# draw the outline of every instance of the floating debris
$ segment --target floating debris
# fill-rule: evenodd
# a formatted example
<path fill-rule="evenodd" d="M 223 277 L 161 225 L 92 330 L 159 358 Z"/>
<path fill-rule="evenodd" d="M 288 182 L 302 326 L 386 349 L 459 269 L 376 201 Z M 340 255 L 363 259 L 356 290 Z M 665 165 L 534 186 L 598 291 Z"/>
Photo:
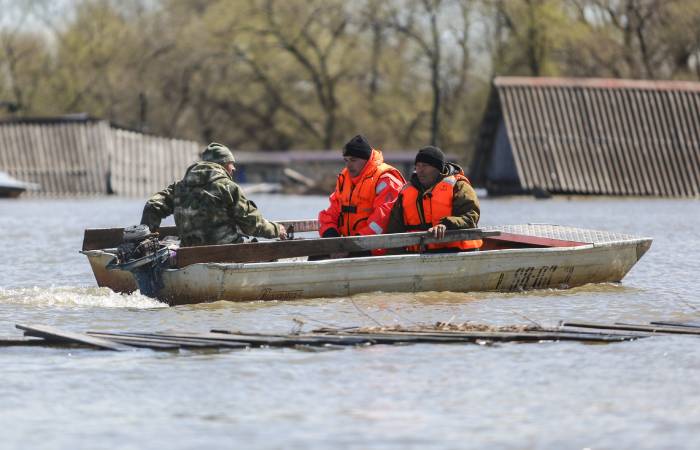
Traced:
<path fill-rule="evenodd" d="M 266 334 L 214 329 L 204 333 L 177 331 L 152 332 L 90 331 L 83 333 L 68 331 L 45 325 L 28 325 L 16 324 L 17 328 L 24 331 L 24 337 L 0 337 L 0 346 L 83 346 L 102 350 L 121 351 L 137 348 L 147 348 L 155 350 L 204 349 L 242 349 L 275 347 L 317 351 L 323 349 L 378 345 L 399 345 L 423 343 L 436 344 L 466 344 L 489 345 L 496 343 L 511 342 L 528 343 L 570 341 L 586 343 L 608 343 L 628 341 L 658 335 L 682 334 L 691 335 L 700 335 L 700 323 L 654 322 L 647 324 L 628 324 L 622 323 L 606 324 L 561 321 L 559 326 L 548 328 L 537 325 L 493 325 L 468 322 L 458 324 L 439 322 L 431 325 L 322 328 L 303 334 L 300 329 L 290 334 Z"/>
<path fill-rule="evenodd" d="M 75 332 L 60 330 L 54 327 L 42 325 L 34 325 L 30 326 L 18 324 L 15 327 L 24 331 L 25 336 L 37 337 L 42 338 L 46 341 L 52 343 L 80 344 L 105 350 L 122 351 L 128 348 L 116 342 Z"/>
<path fill-rule="evenodd" d="M 430 331 L 452 331 L 475 332 L 519 332 L 542 331 L 543 327 L 532 325 L 492 325 L 473 322 L 456 323 L 442 322 L 437 321 L 434 325 L 420 325 L 409 327 L 402 325 L 396 325 L 376 327 L 368 327 L 356 329 L 359 332 L 384 332 L 393 331 L 397 332 Z"/>
<path fill-rule="evenodd" d="M 650 335 L 655 334 L 681 334 L 700 335 L 700 328 L 695 324 L 689 324 L 673 323 L 673 325 L 658 325 L 653 322 L 647 325 L 643 324 L 628 324 L 624 323 L 604 324 L 581 322 L 562 322 L 560 327 L 575 328 L 598 329 L 612 331 L 625 331 L 644 332 Z"/>
<path fill-rule="evenodd" d="M 432 325 L 328 328 L 322 328 L 306 333 L 299 331 L 289 334 L 266 334 L 216 329 L 203 333 L 179 331 L 148 332 L 90 331 L 83 333 L 68 331 L 45 325 L 28 325 L 16 324 L 17 328 L 24 331 L 25 337 L 0 337 L 0 346 L 81 346 L 104 350 L 121 351 L 137 348 L 148 348 L 154 350 L 205 349 L 244 349 L 269 347 L 306 349 L 332 349 L 348 347 L 379 345 L 399 345 L 423 343 L 436 344 L 466 344 L 489 345 L 496 343 L 511 342 L 528 343 L 570 341 L 586 343 L 608 343 L 628 341 L 660 334 L 691 334 L 700 335 L 698 324 L 688 324 L 663 322 L 663 325 L 647 324 L 598 324 L 583 322 L 562 322 L 559 326 L 550 328 L 534 325 L 510 325 L 500 326 L 468 322 L 457 324 L 446 322 L 438 322 Z"/>

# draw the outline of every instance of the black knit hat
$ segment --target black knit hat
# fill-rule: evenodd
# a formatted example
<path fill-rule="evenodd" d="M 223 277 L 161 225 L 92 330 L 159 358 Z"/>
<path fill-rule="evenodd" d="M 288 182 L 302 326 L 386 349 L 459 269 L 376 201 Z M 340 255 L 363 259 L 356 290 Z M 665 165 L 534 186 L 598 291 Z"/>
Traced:
<path fill-rule="evenodd" d="M 442 173 L 444 169 L 445 161 L 445 156 L 441 149 L 437 147 L 433 146 L 427 146 L 420 149 L 417 154 L 415 159 L 415 163 L 422 162 L 430 165 L 438 169 Z"/>
<path fill-rule="evenodd" d="M 365 137 L 361 135 L 357 135 L 347 142 L 343 148 L 343 156 L 351 156 L 367 160 L 369 160 L 371 156 L 372 152 L 372 148 L 369 144 Z"/>

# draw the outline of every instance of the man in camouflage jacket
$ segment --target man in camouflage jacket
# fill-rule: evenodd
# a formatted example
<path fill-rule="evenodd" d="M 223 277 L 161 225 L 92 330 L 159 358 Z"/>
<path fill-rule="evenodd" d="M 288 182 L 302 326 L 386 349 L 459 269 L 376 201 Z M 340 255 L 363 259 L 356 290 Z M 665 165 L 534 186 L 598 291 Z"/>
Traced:
<path fill-rule="evenodd" d="M 201 161 L 190 166 L 182 179 L 152 196 L 147 202 L 144 208 L 141 223 L 147 225 L 153 232 L 159 228 L 161 220 L 171 214 L 175 215 L 175 222 L 182 246 L 215 245 L 242 242 L 244 235 L 262 237 L 287 239 L 286 231 L 282 225 L 265 220 L 254 203 L 246 198 L 239 186 L 232 179 L 235 159 L 229 148 L 217 143 L 211 143 L 203 152 Z"/>

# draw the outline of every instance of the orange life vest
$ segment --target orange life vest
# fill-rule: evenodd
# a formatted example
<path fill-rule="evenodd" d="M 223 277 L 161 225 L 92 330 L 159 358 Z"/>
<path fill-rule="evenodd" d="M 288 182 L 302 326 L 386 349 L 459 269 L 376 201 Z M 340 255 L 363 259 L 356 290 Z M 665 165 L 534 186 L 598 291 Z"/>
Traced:
<path fill-rule="evenodd" d="M 356 185 L 352 183 L 352 179 L 346 167 L 339 175 L 336 185 L 336 194 L 340 200 L 341 211 L 338 217 L 338 230 L 342 236 L 350 236 L 357 235 L 357 229 L 361 222 L 365 221 L 373 211 L 373 204 L 376 194 L 377 184 L 380 177 L 386 173 L 390 173 L 399 180 L 404 181 L 403 177 L 397 169 L 383 162 L 383 157 L 379 151 L 373 150 L 372 158 L 368 162 L 359 176 L 360 178 Z M 380 233 L 384 230 L 374 230 Z"/>
<path fill-rule="evenodd" d="M 402 192 L 403 220 L 408 231 L 426 231 L 431 227 L 439 224 L 442 218 L 453 215 L 452 209 L 454 184 L 458 181 L 470 181 L 462 174 L 455 174 L 444 178 L 431 189 L 422 195 L 422 200 L 419 204 L 418 198 L 421 192 L 414 186 L 407 183 Z M 426 245 L 427 249 L 456 248 L 462 250 L 479 249 L 482 244 L 482 240 L 466 240 L 444 243 L 435 243 Z M 420 251 L 419 246 L 412 246 L 407 249 L 416 252 Z"/>

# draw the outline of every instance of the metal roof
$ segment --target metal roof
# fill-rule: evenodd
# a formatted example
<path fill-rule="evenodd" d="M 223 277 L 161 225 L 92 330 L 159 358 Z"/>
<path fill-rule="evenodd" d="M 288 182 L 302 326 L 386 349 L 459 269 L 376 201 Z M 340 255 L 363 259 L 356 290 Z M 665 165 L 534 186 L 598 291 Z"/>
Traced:
<path fill-rule="evenodd" d="M 73 114 L 69 114 L 58 116 L 43 117 L 41 116 L 13 116 L 0 118 L 0 124 L 49 124 L 72 123 L 88 123 L 99 122 L 100 119 L 93 117 L 86 113 L 75 113 Z"/>
<path fill-rule="evenodd" d="M 493 149 L 499 123 L 504 123 L 521 190 L 528 191 L 543 189 L 552 193 L 700 197 L 700 83 L 675 81 L 506 77 L 497 77 L 484 121 L 471 174 L 477 184 L 489 185 L 487 173 L 489 165 L 493 163 Z"/>

